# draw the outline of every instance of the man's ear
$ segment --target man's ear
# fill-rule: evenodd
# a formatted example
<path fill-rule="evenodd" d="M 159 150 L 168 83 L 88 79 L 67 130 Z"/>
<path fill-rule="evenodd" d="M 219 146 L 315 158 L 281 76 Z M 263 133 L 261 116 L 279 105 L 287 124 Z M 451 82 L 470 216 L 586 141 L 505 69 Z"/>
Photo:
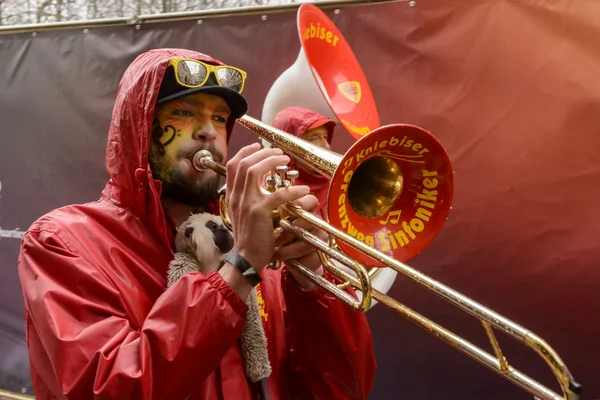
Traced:
<path fill-rule="evenodd" d="M 194 230 L 194 228 L 192 227 L 187 227 L 184 232 L 185 237 L 188 238 L 190 237 Z"/>

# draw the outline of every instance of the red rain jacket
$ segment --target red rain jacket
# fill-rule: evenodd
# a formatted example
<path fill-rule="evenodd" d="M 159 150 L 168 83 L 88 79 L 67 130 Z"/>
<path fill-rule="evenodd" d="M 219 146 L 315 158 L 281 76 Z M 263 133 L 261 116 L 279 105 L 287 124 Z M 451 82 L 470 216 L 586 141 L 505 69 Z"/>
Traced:
<path fill-rule="evenodd" d="M 246 305 L 218 274 L 189 273 L 167 290 L 166 272 L 173 255 L 174 228 L 165 217 L 160 201 L 161 182 L 153 180 L 147 162 L 149 138 L 155 100 L 169 57 L 178 56 L 218 62 L 200 53 L 170 49 L 147 52 L 136 59 L 120 83 L 108 139 L 106 163 L 110 179 L 98 200 L 87 204 L 67 206 L 50 212 L 34 222 L 22 240 L 18 269 L 25 305 L 27 338 L 32 379 L 37 399 L 187 399 L 256 399 L 256 389 L 246 378 L 238 342 L 243 329 Z M 267 383 L 269 399 L 365 399 L 372 388 L 376 366 L 369 327 L 363 314 L 354 312 L 337 300 L 329 298 L 322 290 L 304 291 L 292 282 L 286 271 L 265 270 L 259 292 L 263 300 L 262 314 L 273 371 Z"/>
<path fill-rule="evenodd" d="M 315 111 L 299 107 L 289 107 L 280 111 L 274 119 L 273 124 L 274 127 L 297 137 L 301 137 L 314 124 L 318 122 L 329 121 L 326 125 L 329 134 L 328 139 L 329 144 L 331 144 L 335 123 L 323 115 Z M 293 158 L 288 167 L 291 169 L 295 169 L 299 171 L 299 178 L 296 180 L 297 184 L 309 186 L 311 192 L 318 200 L 318 204 L 315 212 L 324 219 L 328 220 L 326 215 L 327 211 L 327 196 L 329 188 L 330 179 L 318 174 L 310 172 L 295 162 Z"/>

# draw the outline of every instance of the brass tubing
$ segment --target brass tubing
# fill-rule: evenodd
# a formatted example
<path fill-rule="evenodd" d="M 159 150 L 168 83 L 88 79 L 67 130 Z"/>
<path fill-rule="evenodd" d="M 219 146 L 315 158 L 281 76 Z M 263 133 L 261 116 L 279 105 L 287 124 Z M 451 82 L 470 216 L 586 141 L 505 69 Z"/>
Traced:
<path fill-rule="evenodd" d="M 337 289 L 336 292 L 330 291 L 332 294 L 341 293 L 344 297 L 349 296 L 353 302 L 344 301 L 358 311 L 365 312 L 370 308 L 372 295 L 371 294 L 372 288 L 369 274 L 365 268 L 359 263 L 353 260 L 336 250 L 329 247 L 327 244 L 311 233 L 303 229 L 293 225 L 286 220 L 282 220 L 281 225 L 284 229 L 299 238 L 306 241 L 328 256 L 337 260 L 353 270 L 360 279 L 360 289 L 363 294 L 363 298 L 359 301 L 343 290 L 343 287 L 339 287 L 326 280 L 328 286 L 331 285 Z M 290 206 L 286 204 L 283 208 L 287 211 Z M 288 265 L 291 259 L 284 262 Z M 294 205 L 294 208 L 299 207 Z M 331 265 L 329 262 L 327 265 Z"/>
<path fill-rule="evenodd" d="M 581 387 L 573 379 L 572 375 L 556 352 L 543 340 L 528 330 L 441 283 L 410 267 L 380 252 L 351 236 L 333 227 L 315 215 L 300 209 L 290 210 L 293 215 L 303 219 L 338 239 L 344 241 L 374 259 L 408 277 L 477 318 L 486 322 L 520 341 L 537 352 L 546 362 L 552 370 L 568 400 L 575 400 L 579 398 L 578 393 Z"/>
<path fill-rule="evenodd" d="M 528 392 L 544 400 L 568 400 L 577 398 L 575 397 L 563 397 L 535 381 L 529 377 L 514 368 L 509 366 L 508 371 L 504 371 L 498 359 L 459 336 L 455 334 L 397 301 L 389 296 L 380 292 L 372 288 L 372 297 L 394 311 L 422 328 L 436 337 L 444 341 L 463 353 L 482 364 Z M 360 291 L 360 284 L 355 278 L 344 271 L 340 269 L 330 271 L 339 279 L 349 281 L 352 286 Z"/>

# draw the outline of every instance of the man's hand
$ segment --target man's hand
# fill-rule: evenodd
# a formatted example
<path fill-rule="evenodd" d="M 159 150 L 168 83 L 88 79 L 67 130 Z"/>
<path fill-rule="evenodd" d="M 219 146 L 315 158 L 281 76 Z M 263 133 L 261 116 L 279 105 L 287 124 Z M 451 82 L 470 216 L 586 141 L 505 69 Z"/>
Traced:
<path fill-rule="evenodd" d="M 227 164 L 227 185 L 226 198 L 229 216 L 231 220 L 235 242 L 234 249 L 246 259 L 258 273 L 273 259 L 275 248 L 275 237 L 272 220 L 272 212 L 285 202 L 297 200 L 301 202 L 307 202 L 303 198 L 308 196 L 309 187 L 301 185 L 280 189 L 272 193 L 263 193 L 260 189 L 262 177 L 277 166 L 289 164 L 290 159 L 279 149 L 260 149 L 260 145 L 256 144 L 241 149 Z M 306 254 L 305 250 L 288 252 L 294 256 Z"/>
<path fill-rule="evenodd" d="M 279 260 L 295 259 L 309 269 L 322 276 L 324 272 L 320 258 L 315 248 L 304 240 L 298 239 L 292 234 L 283 230 L 275 237 L 275 244 L 276 246 L 273 258 Z M 323 241 L 327 241 L 327 234 L 303 220 L 296 219 L 293 224 L 308 231 Z M 298 205 L 303 209 L 310 212 L 314 210 L 318 203 L 317 198 L 312 195 L 307 195 L 293 202 Z M 288 271 L 292 274 L 297 283 L 305 289 L 313 289 L 317 286 L 308 279 L 290 268 Z"/>

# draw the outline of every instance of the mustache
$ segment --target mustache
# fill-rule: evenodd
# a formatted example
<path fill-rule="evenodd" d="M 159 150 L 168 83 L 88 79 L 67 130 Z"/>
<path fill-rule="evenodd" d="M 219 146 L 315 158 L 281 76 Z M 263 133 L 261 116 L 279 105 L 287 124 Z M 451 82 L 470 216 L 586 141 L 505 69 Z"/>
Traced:
<path fill-rule="evenodd" d="M 214 144 L 209 145 L 199 146 L 192 149 L 181 149 L 177 154 L 179 158 L 187 158 L 191 159 L 198 151 L 202 150 L 206 150 L 210 151 L 213 156 L 214 161 L 219 162 L 217 163 L 222 163 L 224 157 L 222 153 L 218 151 Z"/>

